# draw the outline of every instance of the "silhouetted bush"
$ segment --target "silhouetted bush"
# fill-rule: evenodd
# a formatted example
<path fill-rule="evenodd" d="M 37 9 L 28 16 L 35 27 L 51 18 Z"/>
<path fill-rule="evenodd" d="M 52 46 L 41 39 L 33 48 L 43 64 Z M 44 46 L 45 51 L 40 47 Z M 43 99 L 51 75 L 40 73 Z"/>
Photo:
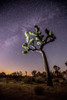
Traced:
<path fill-rule="evenodd" d="M 38 86 L 34 88 L 34 91 L 36 95 L 43 95 L 44 93 L 44 88 L 40 86 Z"/>
<path fill-rule="evenodd" d="M 40 77 L 36 77 L 35 80 L 36 83 L 45 83 L 45 82 L 44 78 Z"/>
<path fill-rule="evenodd" d="M 32 77 L 25 77 L 24 79 L 24 83 L 31 84 L 32 82 Z"/>

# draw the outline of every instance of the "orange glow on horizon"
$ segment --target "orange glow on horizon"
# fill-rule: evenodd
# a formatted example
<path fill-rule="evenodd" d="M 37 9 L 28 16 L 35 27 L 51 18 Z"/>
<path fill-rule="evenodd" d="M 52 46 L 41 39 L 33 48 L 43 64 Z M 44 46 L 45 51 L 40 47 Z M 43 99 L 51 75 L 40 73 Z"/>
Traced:
<path fill-rule="evenodd" d="M 3 72 L 5 72 L 6 75 L 10 74 L 14 72 L 21 72 L 19 71 L 7 71 L 1 70 L 3 71 L 0 71 L 0 73 Z M 28 72 L 27 74 L 28 76 L 32 76 L 31 72 Z M 26 75 L 24 70 L 24 72 L 20 71 L 22 72 L 22 76 Z"/>

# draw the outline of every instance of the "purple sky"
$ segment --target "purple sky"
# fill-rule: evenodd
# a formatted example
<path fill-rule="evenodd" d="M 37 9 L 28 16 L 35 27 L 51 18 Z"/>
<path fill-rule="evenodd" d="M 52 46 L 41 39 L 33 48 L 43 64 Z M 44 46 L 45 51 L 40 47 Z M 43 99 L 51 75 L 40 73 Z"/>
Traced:
<path fill-rule="evenodd" d="M 50 67 L 51 71 L 54 65 L 60 66 L 62 70 L 64 69 L 65 71 L 66 67 L 65 64 L 64 64 L 67 59 L 67 25 L 66 2 L 61 0 L 54 0 L 56 1 L 50 0 L 11 0 L 11 3 L 10 0 L 2 0 L 2 2 L 0 4 L 0 72 L 3 71 L 8 72 L 21 71 L 19 70 L 23 71 L 21 72 L 28 71 L 28 73 L 35 69 L 39 71 L 44 71 L 43 63 L 41 55 L 39 53 L 33 52 L 34 53 L 30 52 L 30 53 L 26 55 L 22 55 L 23 48 L 21 47 L 24 42 L 25 42 L 25 38 L 24 33 L 29 30 L 30 31 L 34 29 L 34 24 L 37 24 L 41 29 L 43 33 L 44 34 L 45 34 L 44 32 L 45 28 L 47 28 L 52 31 L 53 31 L 55 35 L 57 38 L 54 42 L 49 44 L 44 47 L 44 49 L 46 53 Z"/>

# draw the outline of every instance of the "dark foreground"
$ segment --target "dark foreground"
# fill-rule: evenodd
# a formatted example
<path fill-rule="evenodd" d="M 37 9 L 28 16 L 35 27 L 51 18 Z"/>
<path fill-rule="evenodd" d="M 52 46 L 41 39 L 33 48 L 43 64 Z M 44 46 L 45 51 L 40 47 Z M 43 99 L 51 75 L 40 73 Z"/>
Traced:
<path fill-rule="evenodd" d="M 8 83 L 4 82 L 0 82 L 0 100 L 67 100 L 67 84 L 61 84 L 55 83 L 53 87 L 49 87 L 45 84 L 34 84 L 36 83 L 31 84 L 27 84 L 20 82 L 15 82 L 17 83 L 11 82 Z M 39 87 L 37 86 L 42 87 L 44 88 L 44 92 L 41 94 L 37 94 L 37 91 L 36 93 L 34 89 L 37 87 Z"/>

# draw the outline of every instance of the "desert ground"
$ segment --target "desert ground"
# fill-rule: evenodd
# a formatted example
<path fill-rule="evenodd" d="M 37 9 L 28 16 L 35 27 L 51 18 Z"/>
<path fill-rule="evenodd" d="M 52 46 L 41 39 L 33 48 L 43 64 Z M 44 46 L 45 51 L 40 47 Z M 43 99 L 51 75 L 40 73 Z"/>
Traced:
<path fill-rule="evenodd" d="M 67 83 L 66 82 L 64 83 L 60 82 L 60 83 L 56 81 L 57 82 L 53 82 L 54 86 L 52 87 L 46 85 L 48 84 L 44 83 L 33 83 L 27 84 L 21 81 L 20 82 L 12 81 L 7 82 L 5 81 L 0 81 L 0 100 L 67 100 Z M 41 89 L 42 88 L 44 89 Z"/>

